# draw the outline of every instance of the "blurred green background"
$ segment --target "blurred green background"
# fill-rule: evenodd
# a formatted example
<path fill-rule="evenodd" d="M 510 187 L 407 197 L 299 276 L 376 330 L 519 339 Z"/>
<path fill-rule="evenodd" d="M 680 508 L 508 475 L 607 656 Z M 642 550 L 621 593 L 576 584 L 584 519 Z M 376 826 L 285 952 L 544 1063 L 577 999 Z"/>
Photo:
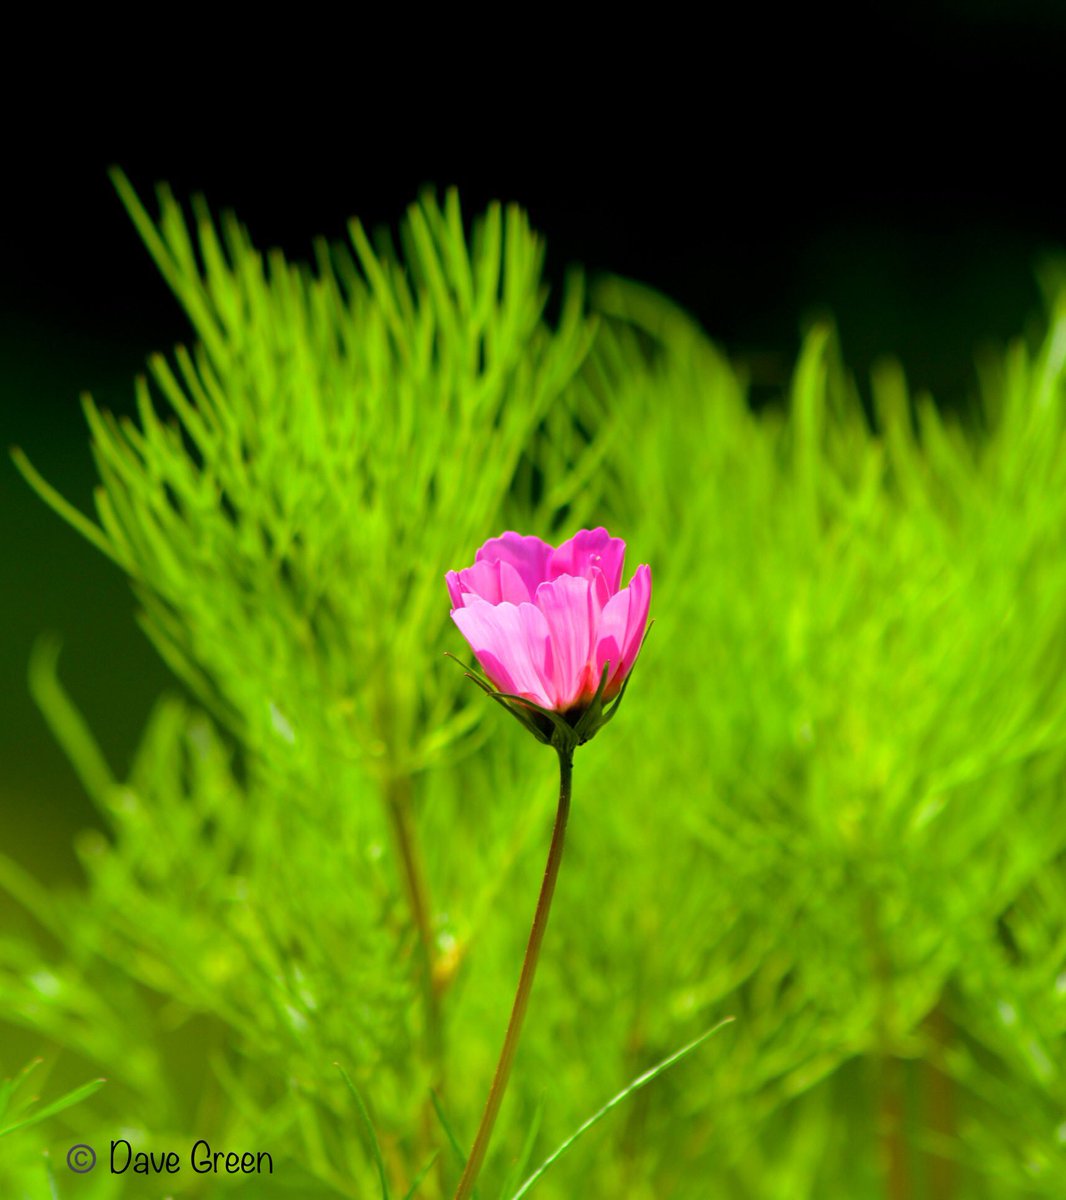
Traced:
<path fill-rule="evenodd" d="M 258 242 L 307 258 L 312 234 L 340 235 L 346 216 L 356 214 L 369 226 L 393 224 L 426 181 L 460 182 L 463 204 L 474 213 L 495 197 L 519 201 L 547 242 L 548 278 L 558 285 L 571 262 L 637 279 L 680 301 L 751 375 L 754 404 L 786 385 L 803 328 L 822 313 L 835 318 L 846 358 L 865 389 L 868 370 L 882 355 L 897 353 L 916 389 L 929 388 L 942 407 L 965 408 L 975 388 L 974 349 L 1015 336 L 1041 307 L 1033 266 L 1066 242 L 1066 214 L 1061 205 L 964 187 L 861 193 L 853 186 L 817 205 L 809 197 L 790 212 L 754 194 L 754 181 L 702 208 L 706 193 L 688 173 L 658 175 L 654 197 L 631 177 L 586 163 L 585 179 L 503 170 L 499 181 L 483 168 L 409 164 L 389 171 L 383 148 L 381 169 L 335 174 L 309 155 L 291 163 L 288 191 L 255 169 L 156 151 L 144 164 L 133 154 L 120 162 L 144 195 L 163 179 L 182 197 L 201 190 L 215 208 L 232 205 Z M 108 158 L 73 157 L 69 168 L 51 161 L 26 166 L 22 192 L 5 196 L 8 254 L 0 302 L 0 445 L 21 445 L 44 476 L 87 512 L 95 479 L 79 397 L 84 391 L 115 414 L 133 413 L 133 381 L 149 356 L 189 337 L 186 321 L 151 263 L 107 179 Z M 0 841 L 47 875 L 65 876 L 74 868 L 69 835 L 92 815 L 69 769 L 30 701 L 24 680 L 31 644 L 41 631 L 57 631 L 64 641 L 63 674 L 88 713 L 114 768 L 124 769 L 151 702 L 172 679 L 137 628 L 127 581 L 32 495 L 6 455 L 0 463 L 3 563 L 0 709 Z"/>

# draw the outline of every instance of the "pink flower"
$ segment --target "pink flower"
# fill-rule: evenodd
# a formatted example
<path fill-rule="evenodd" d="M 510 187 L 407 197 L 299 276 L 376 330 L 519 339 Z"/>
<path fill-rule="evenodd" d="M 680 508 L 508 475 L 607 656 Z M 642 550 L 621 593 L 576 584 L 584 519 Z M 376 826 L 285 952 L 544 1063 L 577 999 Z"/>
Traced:
<path fill-rule="evenodd" d="M 446 576 L 454 620 L 490 681 L 503 693 L 523 697 L 542 708 L 564 714 L 580 713 L 594 700 L 606 664 L 610 664 L 601 704 L 618 695 L 633 665 L 645 633 L 651 594 L 651 574 L 648 565 L 639 565 L 628 586 L 620 588 L 626 543 L 601 528 L 582 530 L 555 549 L 537 537 L 508 532 L 486 542 L 476 553 L 474 565 Z"/>

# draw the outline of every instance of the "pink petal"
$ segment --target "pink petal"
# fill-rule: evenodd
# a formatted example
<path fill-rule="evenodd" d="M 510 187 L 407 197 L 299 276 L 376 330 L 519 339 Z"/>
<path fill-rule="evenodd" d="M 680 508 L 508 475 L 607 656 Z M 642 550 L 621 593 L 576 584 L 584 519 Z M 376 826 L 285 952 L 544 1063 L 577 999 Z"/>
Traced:
<path fill-rule="evenodd" d="M 574 706 L 582 696 L 588 697 L 595 692 L 595 684 L 589 690 L 589 681 L 592 675 L 590 667 L 597 609 L 594 607 L 591 580 L 565 575 L 551 582 L 541 584 L 536 591 L 535 604 L 544 615 L 551 639 L 554 672 L 553 683 L 557 709 L 564 711 Z"/>
<path fill-rule="evenodd" d="M 596 567 L 602 571 L 611 595 L 618 591 L 621 580 L 626 543 L 621 538 L 612 538 L 602 526 L 592 530 L 581 530 L 570 539 L 559 546 L 551 555 L 547 578 L 554 579 L 564 574 L 579 577 L 590 578 L 592 569 Z"/>
<path fill-rule="evenodd" d="M 601 614 L 597 632 L 597 642 L 593 660 L 597 676 L 601 677 L 605 664 L 610 663 L 610 681 L 614 679 L 622 662 L 624 641 L 630 601 L 630 590 L 626 588 L 613 595 Z"/>
<path fill-rule="evenodd" d="M 499 571 L 497 564 L 475 562 L 475 564 L 458 572 L 458 578 L 461 594 L 470 593 L 480 597 L 492 605 L 501 601 Z"/>
<path fill-rule="evenodd" d="M 589 576 L 590 588 L 590 595 L 592 600 L 594 620 L 598 622 L 599 616 L 612 594 L 610 587 L 601 569 L 594 565 L 590 570 Z"/>
<path fill-rule="evenodd" d="M 523 536 L 509 530 L 497 538 L 488 540 L 476 553 L 475 562 L 506 562 L 514 568 L 526 587 L 529 597 L 533 596 L 538 585 L 548 578 L 547 567 L 553 548 L 534 535 Z"/>
<path fill-rule="evenodd" d="M 453 610 L 462 606 L 463 602 L 462 597 L 462 586 L 458 572 L 451 570 L 446 573 L 446 582 Z"/>
<path fill-rule="evenodd" d="M 615 693 L 633 665 L 644 634 L 650 604 L 651 582 L 650 568 L 643 563 L 637 570 L 629 585 L 611 597 L 600 616 L 594 662 L 599 677 L 607 661 L 611 663 L 608 686 L 604 696 L 608 698 Z"/>
<path fill-rule="evenodd" d="M 492 604 L 497 604 L 504 600 L 514 603 L 530 602 L 531 594 L 513 566 L 506 562 L 492 562 L 484 560 L 458 572 L 449 572 L 446 577 L 453 608 L 462 606 L 464 594 L 471 593 Z"/>
<path fill-rule="evenodd" d="M 624 645 L 623 644 L 622 679 L 628 675 L 635 661 L 645 634 L 650 605 L 651 591 L 651 575 L 650 566 L 642 563 L 637 569 L 628 586 L 631 596 Z"/>
<path fill-rule="evenodd" d="M 499 564 L 500 592 L 502 600 L 520 605 L 531 601 L 535 588 L 529 588 L 517 569 L 509 561 L 501 560 Z"/>
<path fill-rule="evenodd" d="M 493 605 L 471 594 L 463 596 L 465 605 L 453 611 L 452 618 L 468 642 L 489 679 L 502 691 L 526 697 L 545 708 L 554 708 L 552 652 L 550 637 L 544 616 L 533 604 L 503 602 Z"/>

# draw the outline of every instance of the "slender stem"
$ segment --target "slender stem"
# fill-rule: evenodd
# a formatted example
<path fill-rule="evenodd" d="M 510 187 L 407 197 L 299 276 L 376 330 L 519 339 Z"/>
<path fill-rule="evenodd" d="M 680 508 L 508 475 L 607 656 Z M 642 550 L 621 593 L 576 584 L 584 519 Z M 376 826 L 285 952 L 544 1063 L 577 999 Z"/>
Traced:
<path fill-rule="evenodd" d="M 387 810 L 393 835 L 399 854 L 405 891 L 418 936 L 422 967 L 420 974 L 425 1011 L 427 1046 L 435 1077 L 433 1086 L 439 1090 L 441 1085 L 442 1033 L 439 997 L 434 980 L 436 949 L 433 936 L 425 875 L 418 849 L 411 812 L 411 782 L 409 776 L 392 777 L 387 783 Z"/>
<path fill-rule="evenodd" d="M 557 813 L 543 879 L 512 1010 L 503 1045 L 486 1105 L 470 1156 L 453 1200 L 468 1200 L 481 1168 L 508 1082 L 530 996 L 562 857 L 571 796 L 572 750 L 559 750 L 560 776 L 560 789 Z"/>
<path fill-rule="evenodd" d="M 440 997 L 435 978 L 436 952 L 431 922 L 427 885 L 413 819 L 410 775 L 398 775 L 389 778 L 386 785 L 386 808 L 393 838 L 398 852 L 402 879 L 412 919 L 417 931 L 420 961 L 418 973 L 423 1005 L 425 1052 L 430 1073 L 431 1089 L 442 1097 L 446 1094 L 444 1064 L 444 1040 Z M 421 1110 L 419 1160 L 423 1159 L 433 1143 L 436 1126 L 431 1097 L 427 1096 Z M 442 1160 L 437 1166 L 442 1195 L 444 1165 Z"/>
<path fill-rule="evenodd" d="M 904 1200 L 911 1195 L 907 1161 L 907 1150 L 903 1134 L 904 1110 L 900 1064 L 889 1053 L 883 1053 L 879 1063 L 879 1119 L 880 1145 L 886 1196 L 891 1200 Z"/>
<path fill-rule="evenodd" d="M 929 1171 L 930 1193 L 939 1200 L 948 1200 L 956 1194 L 956 1175 L 955 1162 L 940 1148 L 954 1141 L 956 1130 L 954 1087 L 948 1066 L 948 1057 L 953 1027 L 942 997 L 929 1015 L 928 1026 L 933 1043 L 928 1074 L 929 1128 L 938 1140 L 929 1154 Z"/>
<path fill-rule="evenodd" d="M 871 892 L 863 894 L 861 906 L 862 921 L 872 962 L 873 975 L 878 1001 L 876 1024 L 877 1045 L 876 1052 L 877 1129 L 886 1200 L 904 1200 L 912 1194 L 905 1134 L 905 1113 L 901 1065 L 894 1055 L 891 1042 L 892 966 L 884 941 L 876 900 Z"/>

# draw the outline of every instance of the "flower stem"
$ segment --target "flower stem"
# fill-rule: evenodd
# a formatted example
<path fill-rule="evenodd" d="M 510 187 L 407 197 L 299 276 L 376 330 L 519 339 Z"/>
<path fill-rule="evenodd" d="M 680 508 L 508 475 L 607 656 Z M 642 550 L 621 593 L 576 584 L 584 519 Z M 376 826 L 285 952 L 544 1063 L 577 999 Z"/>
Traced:
<path fill-rule="evenodd" d="M 861 904 L 861 918 L 871 959 L 874 986 L 877 994 L 875 1081 L 877 1092 L 877 1131 L 886 1200 L 904 1200 L 912 1194 L 905 1129 L 905 1105 L 900 1063 L 892 1051 L 892 965 L 885 943 L 876 900 L 872 892 L 863 893 Z"/>
<path fill-rule="evenodd" d="M 544 875 L 505 1039 L 474 1145 L 453 1200 L 468 1200 L 481 1168 L 508 1082 L 530 996 L 562 857 L 571 796 L 572 750 L 559 749 L 560 785 L 558 807 Z"/>
<path fill-rule="evenodd" d="M 956 1163 L 941 1148 L 955 1141 L 956 1132 L 954 1084 L 949 1069 L 950 1044 L 952 1037 L 952 1024 L 945 1007 L 945 1000 L 942 996 L 926 1019 L 933 1046 L 928 1071 L 928 1126 L 937 1141 L 928 1152 L 930 1194 L 941 1200 L 948 1200 L 956 1194 Z"/>
<path fill-rule="evenodd" d="M 430 1075 L 431 1094 L 446 1095 L 443 1025 L 439 992 L 436 983 L 436 949 L 433 937 L 427 885 L 412 813 L 412 791 L 410 775 L 395 775 L 388 779 L 386 785 L 386 810 L 399 859 L 400 871 L 412 919 L 417 931 L 420 959 L 418 974 L 422 993 L 425 1049 Z M 435 1124 L 432 1100 L 428 1097 L 422 1107 L 419 1158 L 425 1157 L 433 1143 Z"/>
<path fill-rule="evenodd" d="M 425 1007 L 426 1038 L 430 1060 L 434 1071 L 433 1087 L 440 1091 L 443 1051 L 440 1003 L 434 979 L 435 973 L 436 951 L 431 922 L 427 885 L 414 827 L 412 812 L 411 781 L 409 775 L 389 778 L 386 789 L 387 814 L 400 859 L 401 873 L 413 921 L 417 931 L 420 953 L 422 959 L 420 975 Z"/>

